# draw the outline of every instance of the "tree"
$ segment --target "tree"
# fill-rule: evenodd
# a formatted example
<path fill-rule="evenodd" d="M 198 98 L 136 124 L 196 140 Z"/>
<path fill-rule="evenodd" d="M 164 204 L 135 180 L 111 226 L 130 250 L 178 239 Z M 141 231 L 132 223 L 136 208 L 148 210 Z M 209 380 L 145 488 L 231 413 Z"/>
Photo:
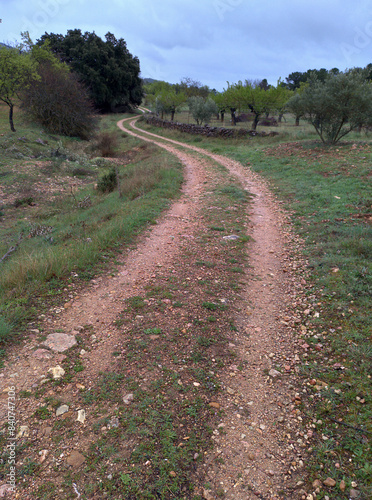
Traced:
<path fill-rule="evenodd" d="M 288 89 L 293 91 L 299 89 L 302 84 L 307 83 L 311 79 L 313 79 L 315 74 L 319 80 L 324 82 L 328 75 L 328 71 L 324 68 L 318 69 L 320 70 L 314 69 L 310 69 L 305 72 L 294 72 L 289 75 L 286 79 L 286 85 Z M 337 73 L 338 69 L 336 68 L 332 68 L 331 72 L 336 71 Z"/>
<path fill-rule="evenodd" d="M 296 91 L 292 92 L 292 96 L 288 98 L 287 102 L 285 105 L 285 109 L 291 113 L 295 116 L 295 126 L 299 126 L 300 120 L 304 115 L 304 111 L 303 102 L 301 99 L 301 95 L 304 89 L 309 85 L 305 83 L 301 83 L 300 87 L 295 90 Z"/>
<path fill-rule="evenodd" d="M 213 99 L 217 106 L 218 112 L 220 114 L 222 124 L 224 121 L 224 117 L 226 110 L 228 106 L 225 97 L 224 93 L 220 92 L 216 93 L 218 92 L 212 94 L 211 98 Z"/>
<path fill-rule="evenodd" d="M 308 83 L 301 93 L 294 96 L 288 101 L 288 109 L 292 112 L 301 113 L 307 121 L 313 125 L 322 142 L 335 143 L 351 131 L 371 123 L 372 109 L 372 84 L 367 81 L 363 72 L 352 70 L 344 73 L 334 74 L 328 74 L 324 82 L 320 81 L 315 74 L 313 80 Z"/>
<path fill-rule="evenodd" d="M 34 81 L 38 79 L 37 68 L 37 62 L 33 59 L 29 53 L 25 53 L 16 48 L 10 48 L 0 47 L 0 100 L 9 105 L 9 122 L 11 131 L 16 132 L 13 120 L 14 107 L 20 97 L 21 92 L 26 88 Z"/>
<path fill-rule="evenodd" d="M 271 86 L 268 82 L 266 78 L 261 81 L 260 82 L 258 85 L 260 88 L 266 91 L 267 89 L 268 91 Z"/>
<path fill-rule="evenodd" d="M 171 90 L 173 86 L 169 83 L 164 81 L 156 80 L 150 83 L 145 83 L 143 86 L 145 102 L 146 105 L 155 105 L 157 96 L 164 92 L 167 92 Z"/>
<path fill-rule="evenodd" d="M 93 107 L 88 97 L 88 93 L 84 87 L 79 81 L 77 75 L 53 65 L 49 61 L 45 61 L 39 64 L 38 72 L 40 79 L 23 91 L 22 98 L 22 107 L 29 116 L 46 128 L 49 132 L 69 136 L 79 137 L 86 140 L 94 130 L 96 123 L 93 113 Z"/>
<path fill-rule="evenodd" d="M 281 122 L 283 116 L 285 111 L 287 102 L 294 93 L 281 84 L 284 83 L 279 79 L 276 87 L 272 87 L 270 88 L 272 104 L 272 110 L 277 111 L 279 115 L 278 117 L 278 121 Z"/>
<path fill-rule="evenodd" d="M 217 114 L 218 108 L 215 102 L 211 98 L 205 99 L 200 96 L 194 96 L 189 98 L 188 102 L 190 111 L 193 117 L 196 121 L 198 125 L 209 122 L 213 114 Z"/>
<path fill-rule="evenodd" d="M 252 130 L 256 130 L 260 117 L 264 114 L 268 115 L 272 110 L 276 109 L 277 91 L 275 87 L 271 87 L 267 90 L 261 87 L 259 83 L 253 82 L 247 80 L 241 90 L 243 104 L 245 108 L 250 110 L 254 115 L 252 126 Z"/>
<path fill-rule="evenodd" d="M 243 97 L 242 93 L 243 85 L 241 81 L 236 84 L 231 84 L 227 82 L 228 88 L 224 89 L 223 96 L 221 99 L 226 105 L 226 108 L 230 110 L 231 116 L 231 121 L 232 125 L 236 126 L 236 111 L 240 112 L 243 104 Z"/>
<path fill-rule="evenodd" d="M 94 33 L 85 32 L 83 35 L 80 29 L 69 30 L 65 36 L 59 34 L 45 33 L 36 44 L 41 45 L 49 39 L 51 50 L 68 64 L 75 73 L 79 75 L 81 81 L 89 90 L 90 96 L 96 108 L 103 112 L 109 112 L 126 110 L 139 105 L 143 96 L 143 91 L 140 76 L 140 66 L 138 58 L 133 56 L 128 50 L 125 42 L 122 38 L 118 39 L 111 33 L 107 33 L 104 41 Z"/>
<path fill-rule="evenodd" d="M 171 121 L 173 121 L 175 113 L 180 106 L 186 101 L 186 96 L 183 92 L 177 93 L 173 88 L 169 90 L 161 92 L 156 99 L 156 108 L 157 112 L 163 112 L 161 113 L 167 112 L 171 113 Z"/>
<path fill-rule="evenodd" d="M 198 81 L 194 80 L 189 77 L 184 77 L 179 84 L 175 84 L 175 88 L 176 92 L 183 92 L 186 96 L 188 98 L 195 96 L 199 96 L 205 99 L 209 96 L 210 90 L 208 86 L 202 84 Z"/>

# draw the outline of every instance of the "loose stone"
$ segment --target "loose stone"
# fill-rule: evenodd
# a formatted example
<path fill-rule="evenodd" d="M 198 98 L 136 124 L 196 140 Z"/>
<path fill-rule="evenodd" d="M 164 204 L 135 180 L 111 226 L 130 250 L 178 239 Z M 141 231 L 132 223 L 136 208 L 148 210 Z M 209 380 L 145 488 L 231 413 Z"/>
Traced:
<path fill-rule="evenodd" d="M 69 408 L 69 406 L 68 406 L 64 404 L 65 405 L 61 405 L 56 411 L 56 416 L 59 416 L 67 412 L 68 412 Z"/>

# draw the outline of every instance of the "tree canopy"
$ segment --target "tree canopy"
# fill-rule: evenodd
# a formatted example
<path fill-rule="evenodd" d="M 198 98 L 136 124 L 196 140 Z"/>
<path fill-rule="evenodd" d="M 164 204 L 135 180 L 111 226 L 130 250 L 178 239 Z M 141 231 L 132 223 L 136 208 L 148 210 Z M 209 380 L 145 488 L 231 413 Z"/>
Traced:
<path fill-rule="evenodd" d="M 96 108 L 103 112 L 123 111 L 139 105 L 142 99 L 143 93 L 141 80 L 139 75 L 140 71 L 140 66 L 138 58 L 133 56 L 128 50 L 124 38 L 117 39 L 111 32 L 106 33 L 104 42 L 97 34 L 87 32 L 83 34 L 80 29 L 69 30 L 65 36 L 60 34 L 46 33 L 37 41 L 38 46 L 49 40 L 51 50 L 60 57 L 62 61 L 66 62 L 79 77 L 83 84 L 88 88 L 90 96 Z"/>
<path fill-rule="evenodd" d="M 288 109 L 295 114 L 303 116 L 308 122 L 312 124 L 323 142 L 335 143 L 350 132 L 363 126 L 370 125 L 372 120 L 372 83 L 366 79 L 365 73 L 357 70 L 353 70 L 343 73 L 329 73 L 323 82 L 314 74 L 311 80 L 304 86 L 302 91 L 291 98 L 288 103 Z"/>
<path fill-rule="evenodd" d="M 287 83 L 282 83 L 290 90 L 295 90 L 300 88 L 301 84 L 305 83 L 316 75 L 317 79 L 324 82 L 328 75 L 328 71 L 324 68 L 318 69 L 320 70 L 314 69 L 310 69 L 305 72 L 298 72 L 300 71 L 293 72 L 285 79 Z M 330 70 L 331 73 L 336 74 L 340 71 L 336 68 Z"/>
<path fill-rule="evenodd" d="M 287 89 L 283 88 L 279 81 L 276 87 L 267 84 L 266 80 L 258 81 L 254 81 L 246 80 L 244 83 L 240 81 L 234 85 L 228 82 L 228 86 L 223 92 L 213 97 L 217 104 L 221 112 L 229 109 L 231 113 L 232 123 L 235 124 L 235 115 L 236 111 L 240 112 L 245 111 L 251 112 L 254 116 L 252 126 L 253 130 L 256 129 L 260 116 L 276 111 L 283 113 L 284 106 L 289 97 Z"/>
<path fill-rule="evenodd" d="M 210 98 L 204 99 L 200 96 L 193 96 L 188 99 L 188 103 L 190 111 L 193 117 L 196 121 L 198 125 L 209 122 L 213 114 L 218 114 L 218 107 L 215 101 Z"/>
<path fill-rule="evenodd" d="M 175 113 L 179 107 L 186 101 L 186 95 L 182 92 L 177 93 L 171 86 L 171 88 L 165 89 L 156 96 L 156 109 L 157 113 L 162 113 L 160 114 L 171 112 L 171 121 L 173 121 Z"/>

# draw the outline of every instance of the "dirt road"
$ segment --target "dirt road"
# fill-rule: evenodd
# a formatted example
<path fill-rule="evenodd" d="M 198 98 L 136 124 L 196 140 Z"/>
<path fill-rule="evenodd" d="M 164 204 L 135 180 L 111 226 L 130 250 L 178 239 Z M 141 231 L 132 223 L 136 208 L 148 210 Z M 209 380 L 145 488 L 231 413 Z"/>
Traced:
<path fill-rule="evenodd" d="M 71 339 L 83 336 L 85 349 L 80 350 L 78 368 L 70 376 L 70 382 L 62 388 L 47 385 L 49 399 L 58 398 L 59 403 L 65 403 L 67 415 L 73 420 L 75 413 L 85 408 L 86 420 L 83 427 L 66 434 L 62 448 L 58 435 L 62 426 L 57 419 L 52 428 L 47 419 L 55 419 L 49 407 L 42 407 L 39 398 L 30 394 L 44 385 L 49 369 L 65 363 L 69 351 L 45 344 L 38 331 L 33 331 L 25 345 L 14 349 L 1 374 L 2 396 L 2 422 L 6 419 L 7 388 L 13 387 L 25 396 L 18 401 L 18 429 L 19 441 L 24 447 L 21 457 L 23 465 L 29 459 L 40 464 L 40 473 L 31 480 L 26 477 L 23 491 L 13 498 L 34 498 L 34 491 L 50 481 L 56 485 L 56 495 L 47 498 L 66 498 L 66 490 L 73 497 L 80 498 L 80 488 L 89 489 L 79 469 L 90 452 L 97 422 L 82 402 L 81 391 L 93 390 L 100 374 L 113 371 L 113 365 L 119 362 L 130 340 L 130 333 L 114 327 L 128 299 L 145 294 L 146 287 L 153 286 L 161 270 L 176 274 L 182 267 L 182 258 L 191 248 L 197 255 L 200 236 L 206 232 L 205 213 L 209 187 L 221 166 L 252 196 L 245 215 L 246 234 L 252 238 L 248 244 L 249 260 L 240 281 L 244 283 L 239 303 L 235 305 L 235 324 L 228 347 L 235 357 L 230 369 L 217 372 L 223 390 L 218 405 L 223 411 L 213 432 L 214 449 L 206 453 L 195 475 L 201 479 L 196 491 L 205 499 L 294 499 L 307 498 L 302 486 L 302 468 L 306 460 L 307 438 L 300 426 L 302 418 L 298 406 L 301 397 L 296 388 L 297 372 L 300 361 L 295 331 L 301 319 L 291 309 L 301 287 L 300 262 L 296 262 L 296 276 L 292 272 L 292 258 L 288 248 L 295 248 L 298 244 L 278 203 L 262 180 L 248 169 L 230 159 L 140 130 L 133 119 L 119 121 L 118 126 L 127 133 L 155 143 L 178 157 L 184 166 L 185 180 L 181 196 L 155 225 L 141 237 L 136 247 L 125 255 L 115 277 L 105 276 L 95 280 L 62 308 L 44 317 L 44 335 L 62 331 Z M 166 298 L 155 314 L 158 322 L 174 323 L 175 309 Z M 74 482 L 66 486 L 65 474 L 67 465 L 75 471 Z M 112 498 L 106 494 L 85 494 L 85 498 Z M 190 301 L 195 300 L 191 283 L 191 291 L 185 291 Z M 143 322 L 143 316 L 136 315 L 132 322 Z M 138 375 L 145 381 L 149 375 L 143 371 Z M 219 281 L 217 267 L 213 275 L 215 282 Z M 158 342 L 158 334 L 151 336 L 151 342 Z M 73 462 L 74 452 L 82 460 Z M 191 323 L 186 323 L 184 332 L 191 328 Z M 0 495 L 7 487 L 0 485 Z M 200 382 L 194 382 L 194 388 L 199 388 Z M 116 402 L 111 409 L 115 414 Z"/>
<path fill-rule="evenodd" d="M 230 171 L 253 197 L 249 209 L 250 226 L 247 233 L 253 238 L 249 248 L 249 263 L 251 268 L 247 270 L 248 282 L 245 291 L 245 302 L 249 305 L 238 318 L 240 335 L 236 335 L 235 348 L 239 357 L 247 363 L 243 380 L 234 378 L 226 382 L 232 395 L 240 394 L 240 409 L 230 414 L 223 427 L 224 433 L 216 436 L 217 452 L 222 454 L 224 464 L 209 473 L 215 487 L 220 483 L 226 491 L 226 498 L 244 499 L 257 498 L 279 498 L 281 490 L 286 498 L 300 498 L 304 492 L 290 492 L 295 485 L 301 486 L 301 469 L 306 459 L 303 445 L 297 448 L 293 443 L 293 436 L 299 437 L 301 432 L 297 428 L 301 417 L 293 401 L 300 400 L 293 378 L 300 360 L 294 326 L 301 319 L 291 314 L 291 300 L 296 297 L 296 289 L 301 288 L 300 279 L 288 272 L 290 259 L 287 246 L 293 239 L 278 202 L 260 177 L 238 163 L 220 155 L 212 154 L 205 150 L 138 129 L 135 120 L 123 120 L 117 124 L 122 130 L 155 143 L 182 158 L 182 150 L 190 150 L 204 157 L 210 158 Z M 237 482 L 235 471 L 240 469 L 244 463 L 244 475 Z M 189 160 L 196 170 L 200 171 L 197 160 Z M 284 376 L 269 371 L 277 368 L 284 372 Z M 251 487 L 251 493 L 241 486 L 247 484 L 247 479 Z M 130 121 L 130 127 L 126 126 L 125 121 Z"/>

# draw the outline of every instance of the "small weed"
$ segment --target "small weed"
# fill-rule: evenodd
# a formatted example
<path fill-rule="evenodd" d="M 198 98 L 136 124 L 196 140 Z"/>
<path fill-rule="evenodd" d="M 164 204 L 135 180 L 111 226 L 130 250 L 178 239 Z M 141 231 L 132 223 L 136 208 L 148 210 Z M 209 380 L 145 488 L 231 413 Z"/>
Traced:
<path fill-rule="evenodd" d="M 35 417 L 41 420 L 46 420 L 50 418 L 51 418 L 52 414 L 50 410 L 47 406 L 42 406 L 37 409 L 34 414 Z"/>
<path fill-rule="evenodd" d="M 35 204 L 34 203 L 34 198 L 30 196 L 14 200 L 14 207 L 19 208 L 17 207 L 22 207 Z"/>
<path fill-rule="evenodd" d="M 84 370 L 84 366 L 81 360 L 77 360 L 74 365 L 73 370 L 76 372 L 74 373 L 78 373 Z"/>
<path fill-rule="evenodd" d="M 244 274 L 242 273 L 244 273 L 244 269 L 243 269 L 239 267 L 232 267 L 231 270 L 231 272 L 238 273 Z"/>
<path fill-rule="evenodd" d="M 18 395 L 19 395 L 20 398 L 28 398 L 32 396 L 32 393 L 29 391 L 23 390 L 21 391 L 20 391 Z"/>
<path fill-rule="evenodd" d="M 139 296 L 134 296 L 127 299 L 126 298 L 126 303 L 128 306 L 128 308 L 132 309 L 135 311 L 137 311 L 142 309 L 145 307 L 145 303 L 143 298 Z"/>
<path fill-rule="evenodd" d="M 208 347 L 214 343 L 215 342 L 214 339 L 206 337 L 200 336 L 195 339 L 200 346 Z"/>
<path fill-rule="evenodd" d="M 244 202 L 248 201 L 248 194 L 245 190 L 240 187 L 236 185 L 228 185 L 219 189 L 218 192 L 221 194 L 226 195 L 231 199 L 235 201 Z"/>
<path fill-rule="evenodd" d="M 202 307 L 203 307 L 208 310 L 214 311 L 219 310 L 223 310 L 227 308 L 227 305 L 222 303 L 220 304 L 206 301 L 202 303 Z"/>
<path fill-rule="evenodd" d="M 6 342 L 10 340 L 13 333 L 13 329 L 11 325 L 9 323 L 4 317 L 0 315 L 0 343 L 2 343 Z"/>
<path fill-rule="evenodd" d="M 144 330 L 144 334 L 148 335 L 155 334 L 153 335 L 158 335 L 162 333 L 162 330 L 159 328 L 149 328 Z"/>
<path fill-rule="evenodd" d="M 26 458 L 24 461 L 22 466 L 18 467 L 17 472 L 17 474 L 21 477 L 27 476 L 27 475 L 31 476 L 35 475 L 35 474 L 40 467 L 40 464 L 32 460 L 33 459 Z"/>
<path fill-rule="evenodd" d="M 213 268 L 217 265 L 215 263 L 207 261 L 203 261 L 204 260 L 200 261 L 196 261 L 196 263 L 194 263 L 198 266 L 201 266 L 209 268 Z"/>

